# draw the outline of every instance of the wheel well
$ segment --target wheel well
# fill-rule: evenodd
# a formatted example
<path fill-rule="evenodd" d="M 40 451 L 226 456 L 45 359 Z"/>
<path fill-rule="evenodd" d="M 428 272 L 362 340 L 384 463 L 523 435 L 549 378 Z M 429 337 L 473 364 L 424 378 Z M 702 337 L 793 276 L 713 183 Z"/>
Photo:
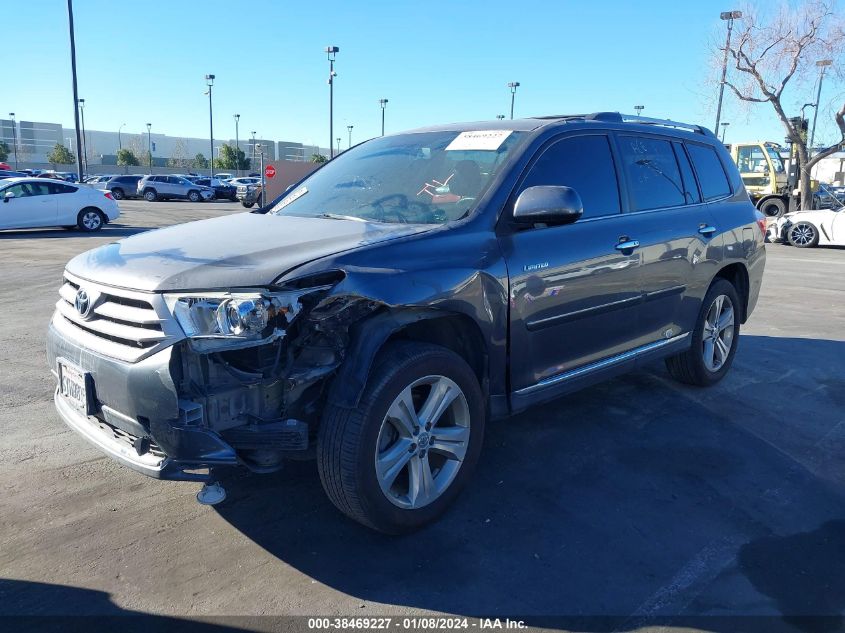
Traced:
<path fill-rule="evenodd" d="M 149 187 L 145 187 L 143 193 L 151 192 L 156 193 L 156 189 L 148 186 Z"/>
<path fill-rule="evenodd" d="M 728 280 L 734 287 L 739 295 L 742 304 L 741 309 L 741 323 L 745 323 L 747 319 L 747 312 L 750 289 L 748 272 L 744 265 L 739 263 L 735 263 L 724 267 L 719 271 L 715 277 L 716 279 L 721 278 Z"/>
<path fill-rule="evenodd" d="M 470 366 L 475 374 L 484 393 L 487 394 L 487 377 L 488 357 L 483 337 L 479 328 L 469 317 L 457 314 L 422 320 L 411 323 L 393 333 L 385 343 L 394 340 L 409 340 L 426 342 L 442 346 L 453 351 L 463 358 Z"/>

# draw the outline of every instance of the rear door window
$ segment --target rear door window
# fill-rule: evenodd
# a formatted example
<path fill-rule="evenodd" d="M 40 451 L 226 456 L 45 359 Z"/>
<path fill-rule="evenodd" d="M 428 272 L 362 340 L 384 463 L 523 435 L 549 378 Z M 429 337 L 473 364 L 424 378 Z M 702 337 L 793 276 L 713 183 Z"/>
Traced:
<path fill-rule="evenodd" d="M 565 138 L 556 142 L 546 149 L 532 167 L 521 188 L 544 185 L 570 187 L 578 193 L 582 201 L 584 211 L 582 217 L 592 217 L 620 213 L 620 201 L 617 177 L 608 139 L 606 135 L 585 135 Z"/>
<path fill-rule="evenodd" d="M 731 195 L 731 188 L 723 166 L 714 148 L 696 143 L 687 143 L 686 146 L 697 175 L 702 194 L 705 200 L 711 200 Z"/>
<path fill-rule="evenodd" d="M 683 185 L 687 203 L 694 204 L 701 202 L 701 197 L 690 162 L 682 143 L 677 142 L 673 142 L 672 146 L 681 170 Z"/>
<path fill-rule="evenodd" d="M 621 158 L 627 178 L 629 194 L 633 211 L 641 211 L 667 207 L 681 206 L 687 203 L 680 171 L 670 141 L 662 139 L 639 136 L 619 136 L 619 143 Z"/>
<path fill-rule="evenodd" d="M 50 183 L 49 186 L 52 194 L 61 194 L 74 193 L 78 188 L 68 185 L 54 183 Z"/>

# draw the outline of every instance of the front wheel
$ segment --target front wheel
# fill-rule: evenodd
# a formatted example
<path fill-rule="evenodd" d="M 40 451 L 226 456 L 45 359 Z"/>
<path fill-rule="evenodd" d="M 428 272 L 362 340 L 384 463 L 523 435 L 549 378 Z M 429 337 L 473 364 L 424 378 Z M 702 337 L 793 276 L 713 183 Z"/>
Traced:
<path fill-rule="evenodd" d="M 77 223 L 78 229 L 84 232 L 95 232 L 100 230 L 105 223 L 105 218 L 100 210 L 93 208 L 85 208 L 78 214 Z"/>
<path fill-rule="evenodd" d="M 250 202 L 242 201 L 242 206 L 244 206 L 246 208 L 251 208 L 254 206 L 254 202 Z"/>
<path fill-rule="evenodd" d="M 710 386 L 723 378 L 731 366 L 736 352 L 740 329 L 740 299 L 733 285 L 725 279 L 717 279 L 711 286 L 704 298 L 698 319 L 692 334 L 691 348 L 685 352 L 666 359 L 666 366 L 672 377 L 683 383 L 700 386 Z"/>
<path fill-rule="evenodd" d="M 200 201 L 201 197 L 198 191 L 190 191 L 188 195 L 189 202 L 190 201 L 195 203 Z"/>
<path fill-rule="evenodd" d="M 791 245 L 800 248 L 808 248 L 817 246 L 819 239 L 819 233 L 815 226 L 808 222 L 804 221 L 796 223 L 790 227 L 787 232 L 787 239 Z"/>
<path fill-rule="evenodd" d="M 146 201 L 151 202 L 155 202 L 158 198 L 157 193 L 153 190 L 148 190 L 146 191 L 145 191 L 143 196 Z"/>
<path fill-rule="evenodd" d="M 379 354 L 356 409 L 327 405 L 321 425 L 317 451 L 319 472 L 324 489 L 335 506 L 354 520 L 384 533 L 395 534 L 413 531 L 439 517 L 464 487 L 480 455 L 485 421 L 482 393 L 474 372 L 462 358 L 448 349 L 425 343 L 403 341 L 390 344 Z"/>

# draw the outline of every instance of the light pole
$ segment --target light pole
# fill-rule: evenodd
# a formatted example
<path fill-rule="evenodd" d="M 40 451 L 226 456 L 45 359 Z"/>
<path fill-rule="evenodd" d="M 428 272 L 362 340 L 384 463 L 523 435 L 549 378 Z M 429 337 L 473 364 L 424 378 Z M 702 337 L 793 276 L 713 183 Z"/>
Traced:
<path fill-rule="evenodd" d="M 347 125 L 348 135 L 348 148 L 351 148 L 351 142 L 353 125 Z"/>
<path fill-rule="evenodd" d="M 644 105 L 638 105 L 634 106 L 634 108 L 637 112 L 637 117 L 641 117 L 641 113 L 643 109 L 644 111 Z"/>
<path fill-rule="evenodd" d="M 503 114 L 498 114 L 497 116 L 496 114 L 496 119 L 500 120 L 500 121 L 505 119 L 505 115 Z"/>
<path fill-rule="evenodd" d="M 809 156 L 812 156 L 812 152 L 818 112 L 820 105 L 820 96 L 826 67 L 832 65 L 832 60 L 828 59 L 824 60 L 816 61 L 816 66 L 820 68 L 820 72 L 818 84 L 817 96 L 815 106 L 813 122 L 810 135 L 810 139 L 808 147 Z"/>
<path fill-rule="evenodd" d="M 718 100 L 716 117 L 716 121 L 714 129 L 717 133 L 720 126 L 720 121 L 724 89 L 726 77 L 728 57 L 729 53 L 731 34 L 734 20 L 742 17 L 742 12 L 735 10 L 720 13 L 720 19 L 728 22 L 726 45 L 724 54 Z"/>
<path fill-rule="evenodd" d="M 340 152 L 340 148 L 341 138 L 339 137 L 336 138 L 337 146 L 337 154 L 341 153 Z M 335 154 L 331 155 L 334 156 L 334 155 Z"/>
<path fill-rule="evenodd" d="M 234 114 L 235 125 L 236 131 L 236 154 L 235 152 L 236 160 L 236 175 L 240 177 L 240 171 L 241 163 L 239 155 L 239 139 L 238 128 L 239 124 L 240 114 Z"/>
<path fill-rule="evenodd" d="M 18 163 L 17 140 L 16 121 L 14 112 L 10 112 L 9 115 L 12 122 L 13 134 L 14 155 L 15 159 L 15 170 L 19 169 L 18 168 Z"/>
<path fill-rule="evenodd" d="M 724 145 L 725 140 L 725 136 L 727 127 L 731 124 L 728 122 L 723 122 L 721 123 L 722 131 L 721 140 Z"/>
<path fill-rule="evenodd" d="M 213 168 L 214 152 L 213 122 L 212 99 L 212 89 L 215 77 L 215 74 L 206 74 L 205 79 L 208 87 L 209 107 L 210 142 L 210 152 L 209 163 L 210 177 L 213 178 L 214 172 Z"/>
<path fill-rule="evenodd" d="M 252 130 L 251 134 L 252 138 L 252 156 L 251 165 L 252 169 L 254 169 L 255 161 L 256 147 L 256 136 L 257 132 Z"/>
<path fill-rule="evenodd" d="M 84 169 L 87 175 L 88 169 L 87 146 L 87 142 L 85 130 L 84 117 L 84 109 L 85 99 L 80 98 L 78 101 L 80 112 L 81 118 L 82 140 L 82 148 L 84 165 Z"/>
<path fill-rule="evenodd" d="M 261 189 L 259 208 L 264 207 L 265 195 L 265 185 L 264 162 L 264 155 L 263 146 L 259 143 L 258 149 L 260 156 L 260 165 Z"/>
<path fill-rule="evenodd" d="M 123 149 L 122 148 L 121 133 L 122 128 L 127 124 L 125 123 L 124 123 L 119 127 L 118 132 L 119 150 Z"/>
<path fill-rule="evenodd" d="M 510 82 L 506 85 L 509 87 L 511 94 L 511 98 L 510 119 L 512 120 L 514 116 L 514 106 L 516 89 L 520 86 L 520 82 Z"/>
<path fill-rule="evenodd" d="M 384 136 L 385 130 L 385 113 L 386 105 L 389 99 L 383 98 L 378 101 L 381 107 L 381 136 Z"/>
<path fill-rule="evenodd" d="M 152 166 L 151 133 L 151 123 L 147 123 L 146 126 L 148 130 L 148 155 L 149 169 L 150 175 L 152 172 Z"/>
<path fill-rule="evenodd" d="M 333 133 L 333 81 L 336 74 L 334 70 L 334 63 L 339 47 L 335 46 L 328 46 L 324 49 L 330 64 L 330 71 L 328 81 L 330 89 L 330 106 L 329 113 L 330 141 L 329 146 L 331 157 L 333 157 L 332 145 Z"/>
<path fill-rule="evenodd" d="M 76 68 L 75 41 L 72 0 L 67 0 L 71 62 L 72 80 L 72 86 L 74 103 L 75 123 L 75 132 L 77 143 L 77 169 L 79 182 L 82 182 L 83 178 L 82 156 L 80 138 L 80 131 L 79 110 L 77 106 L 78 102 L 77 75 Z"/>

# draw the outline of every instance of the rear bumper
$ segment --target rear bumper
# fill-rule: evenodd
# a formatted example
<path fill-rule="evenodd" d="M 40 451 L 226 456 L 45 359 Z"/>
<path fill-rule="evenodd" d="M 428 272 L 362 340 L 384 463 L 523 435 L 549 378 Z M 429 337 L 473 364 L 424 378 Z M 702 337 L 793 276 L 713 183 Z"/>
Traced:
<path fill-rule="evenodd" d="M 62 358 L 90 374 L 94 392 L 89 397 L 92 415 L 87 415 L 67 402 L 57 389 L 54 395 L 55 407 L 62 420 L 74 431 L 113 459 L 138 472 L 154 478 L 172 480 L 209 481 L 209 473 L 195 472 L 217 467 L 238 465 L 235 450 L 216 433 L 203 427 L 201 420 L 189 420 L 183 415 L 176 390 L 170 375 L 170 367 L 175 348 L 169 347 L 136 363 L 128 363 L 102 356 L 81 346 L 61 335 L 51 322 L 47 338 L 47 354 L 53 376 L 58 377 L 57 360 Z"/>

